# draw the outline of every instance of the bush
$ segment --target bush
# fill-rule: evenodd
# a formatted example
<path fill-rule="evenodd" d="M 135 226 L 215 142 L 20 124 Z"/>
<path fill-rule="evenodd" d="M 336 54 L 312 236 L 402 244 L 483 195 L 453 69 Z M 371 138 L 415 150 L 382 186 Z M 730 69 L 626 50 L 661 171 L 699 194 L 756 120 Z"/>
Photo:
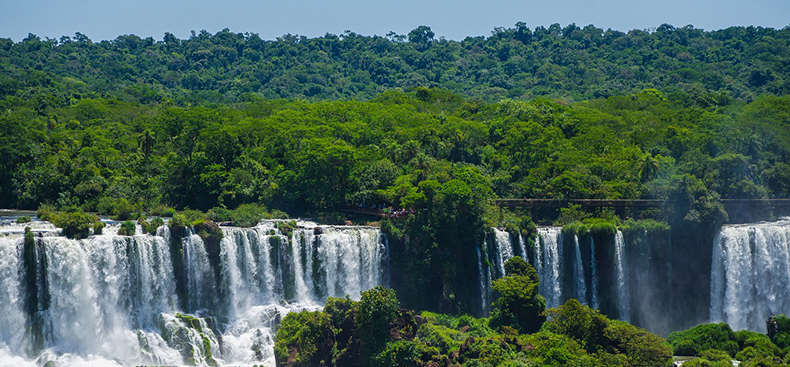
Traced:
<path fill-rule="evenodd" d="M 222 207 L 214 207 L 207 212 L 207 215 L 210 220 L 216 222 L 225 222 L 232 221 L 232 211 L 226 208 Z"/>
<path fill-rule="evenodd" d="M 51 221 L 50 218 L 53 214 L 57 212 L 56 208 L 52 205 L 48 204 L 41 204 L 38 209 L 36 213 L 36 216 L 41 220 L 47 221 Z"/>
<path fill-rule="evenodd" d="M 96 215 L 84 212 L 80 209 L 72 209 L 71 211 L 61 212 L 51 212 L 43 213 L 47 219 L 57 227 L 62 228 L 62 232 L 66 237 L 78 239 L 87 238 L 90 234 L 90 229 L 95 226 L 95 223 L 99 221 Z"/>
<path fill-rule="evenodd" d="M 448 354 L 453 350 L 459 348 L 462 343 L 461 342 L 465 337 L 461 332 L 445 326 L 428 323 L 424 323 L 419 329 L 416 334 L 426 345 L 437 348 L 442 354 Z"/>
<path fill-rule="evenodd" d="M 135 234 L 136 232 L 136 226 L 134 222 L 130 221 L 127 220 L 122 223 L 118 231 L 118 235 L 127 236 L 131 236 Z"/>
<path fill-rule="evenodd" d="M 356 306 L 356 302 L 350 299 L 349 297 L 343 298 L 328 297 L 325 304 L 324 311 L 326 313 L 330 316 L 333 329 L 340 329 L 344 321 L 349 317 L 353 316 L 353 311 Z"/>
<path fill-rule="evenodd" d="M 164 217 L 173 217 L 176 212 L 175 209 L 172 208 L 162 204 L 160 204 L 155 207 L 151 209 L 148 210 L 148 214 L 153 216 Z"/>
<path fill-rule="evenodd" d="M 492 287 L 498 296 L 493 305 L 493 310 L 490 322 L 492 327 L 498 327 L 509 326 L 527 334 L 539 330 L 546 318 L 543 314 L 546 302 L 544 298 L 538 294 L 539 279 L 533 267 L 518 256 L 514 256 L 505 263 L 506 276 L 494 281 Z"/>
<path fill-rule="evenodd" d="M 304 311 L 297 313 L 290 313 L 285 317 L 276 333 L 274 352 L 277 366 L 287 365 L 292 366 L 315 366 L 330 365 L 333 346 L 335 342 L 329 315 L 321 311 L 311 312 Z"/>
<path fill-rule="evenodd" d="M 174 213 L 171 219 L 168 224 L 172 232 L 175 232 L 187 226 L 187 219 L 185 215 L 181 213 Z"/>
<path fill-rule="evenodd" d="M 386 345 L 385 349 L 375 357 L 373 365 L 385 367 L 416 367 L 423 366 L 423 356 L 430 356 L 439 354 L 439 351 L 424 344 L 417 340 L 399 340 Z"/>
<path fill-rule="evenodd" d="M 770 317 L 767 321 L 767 325 L 768 335 L 773 343 L 777 345 L 780 348 L 784 349 L 790 347 L 790 319 L 783 314 Z"/>
<path fill-rule="evenodd" d="M 361 298 L 357 305 L 357 312 L 355 316 L 355 320 L 360 337 L 363 344 L 366 356 L 372 356 L 378 353 L 386 344 L 389 333 L 389 327 L 392 321 L 397 317 L 399 310 L 399 302 L 393 289 L 385 288 L 381 286 L 376 286 L 375 288 L 361 293 Z"/>
<path fill-rule="evenodd" d="M 262 219 L 270 217 L 264 206 L 257 204 L 243 204 L 231 212 L 231 218 L 235 225 L 241 227 L 255 227 Z"/>
<path fill-rule="evenodd" d="M 549 319 L 544 325 L 542 330 L 550 331 L 554 333 L 568 336 L 574 339 L 589 352 L 595 352 L 601 350 L 608 344 L 604 337 L 604 332 L 610 321 L 598 311 L 586 306 L 581 305 L 576 299 L 570 299 L 564 304 L 546 311 Z"/>
<path fill-rule="evenodd" d="M 719 323 L 717 324 L 701 324 L 685 331 L 678 331 L 670 333 L 667 340 L 673 348 L 675 355 L 679 355 L 698 356 L 701 351 L 712 349 L 722 350 L 732 357 L 740 350 L 739 346 L 735 339 L 735 334 L 727 323 Z"/>
<path fill-rule="evenodd" d="M 151 221 L 142 221 L 141 225 L 144 233 L 155 234 L 157 230 L 160 226 L 164 225 L 164 221 L 163 219 L 159 217 L 154 217 L 156 218 L 151 219 Z"/>
<path fill-rule="evenodd" d="M 16 223 L 22 224 L 23 223 L 27 223 L 31 222 L 31 218 L 27 216 L 22 216 L 18 218 L 17 217 Z"/>
<path fill-rule="evenodd" d="M 671 365 L 672 349 L 662 338 L 645 330 L 621 321 L 614 320 L 610 322 L 608 326 L 604 331 L 604 335 L 607 340 L 610 349 L 625 354 L 631 367 L 645 367 L 664 366 Z"/>
<path fill-rule="evenodd" d="M 95 235 L 101 235 L 105 226 L 106 226 L 104 222 L 98 221 L 96 221 L 93 226 L 93 230 Z"/>

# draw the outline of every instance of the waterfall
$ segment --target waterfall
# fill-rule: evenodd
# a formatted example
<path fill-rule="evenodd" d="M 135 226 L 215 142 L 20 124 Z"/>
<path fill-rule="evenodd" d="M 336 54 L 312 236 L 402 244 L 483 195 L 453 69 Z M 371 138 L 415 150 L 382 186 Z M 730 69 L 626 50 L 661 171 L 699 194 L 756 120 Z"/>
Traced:
<path fill-rule="evenodd" d="M 11 352 L 19 354 L 24 353 L 25 339 L 25 317 L 23 307 L 23 301 L 20 296 L 21 286 L 19 276 L 22 272 L 21 265 L 21 257 L 23 242 L 21 237 L 12 238 L 0 237 L 0 348 L 7 348 Z M 1 353 L 0 358 L 4 357 Z"/>
<path fill-rule="evenodd" d="M 714 239 L 711 265 L 710 316 L 712 321 L 725 321 L 735 330 L 747 329 L 762 332 L 766 331 L 765 321 L 769 316 L 780 313 L 786 313 L 790 306 L 790 220 L 786 219 L 782 221 L 747 225 L 724 225 Z"/>
<path fill-rule="evenodd" d="M 494 228 L 494 244 L 496 259 L 495 263 L 496 263 L 498 272 L 497 275 L 498 278 L 502 277 L 506 275 L 505 268 L 505 262 L 514 256 L 514 251 L 510 236 L 508 232 L 498 228 Z"/>
<path fill-rule="evenodd" d="M 274 365 L 273 345 L 276 327 L 287 313 L 304 310 L 320 310 L 326 296 L 359 298 L 361 292 L 388 281 L 386 238 L 376 227 L 319 227 L 316 223 L 267 221 L 253 228 L 221 228 L 223 239 L 216 242 L 206 241 L 189 230 L 172 234 L 167 226 L 160 227 L 155 235 L 118 236 L 118 223 L 111 223 L 102 234 L 80 240 L 68 239 L 53 232 L 37 232 L 29 255 L 21 229 L 0 224 L 0 365 L 34 366 L 54 361 L 56 365 L 183 365 L 189 363 L 200 365 Z M 26 311 L 28 295 L 33 298 L 34 315 Z M 28 356 L 33 356 L 36 362 L 28 361 Z"/>
<path fill-rule="evenodd" d="M 578 235 L 574 235 L 574 242 L 575 258 L 573 271 L 574 281 L 575 298 L 583 305 L 587 305 L 587 290 L 581 252 Z"/>
<path fill-rule="evenodd" d="M 599 281 L 597 261 L 596 256 L 594 239 L 590 235 L 590 250 L 591 284 L 591 293 L 592 307 L 595 309 L 600 309 L 599 290 Z"/>
<path fill-rule="evenodd" d="M 631 310 L 631 302 L 627 261 L 626 251 L 624 238 L 621 231 L 617 230 L 615 237 L 615 261 L 617 280 L 617 297 L 618 319 L 629 322 Z"/>
<path fill-rule="evenodd" d="M 524 235 L 519 234 L 519 247 L 522 258 L 527 262 L 529 262 L 527 249 L 525 240 L 523 236 Z"/>
<path fill-rule="evenodd" d="M 487 316 L 489 312 L 490 287 L 489 283 L 490 281 L 490 269 L 488 265 L 484 262 L 480 247 L 476 247 L 476 251 L 478 262 L 479 287 L 480 291 L 481 301 L 481 308 L 483 316 Z M 483 246 L 487 245 L 484 240 Z"/>
<path fill-rule="evenodd" d="M 535 258 L 533 265 L 537 272 L 540 280 L 539 293 L 546 298 L 546 307 L 551 308 L 559 306 L 562 295 L 561 274 L 562 276 L 562 251 L 561 247 L 562 241 L 561 228 L 557 227 L 538 227 L 538 235 L 535 242 Z"/>

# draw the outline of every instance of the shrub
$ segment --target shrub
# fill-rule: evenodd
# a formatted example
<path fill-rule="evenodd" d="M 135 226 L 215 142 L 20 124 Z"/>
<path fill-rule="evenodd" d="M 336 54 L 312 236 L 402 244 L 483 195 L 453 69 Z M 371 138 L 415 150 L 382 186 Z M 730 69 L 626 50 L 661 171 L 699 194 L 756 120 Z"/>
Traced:
<path fill-rule="evenodd" d="M 53 214 L 57 212 L 56 208 L 52 205 L 48 204 L 41 204 L 38 209 L 36 213 L 36 215 L 40 220 L 51 221 L 50 218 Z"/>
<path fill-rule="evenodd" d="M 461 332 L 445 326 L 428 323 L 424 323 L 418 330 L 416 336 L 422 340 L 428 346 L 436 347 L 443 354 L 448 354 L 453 350 L 459 348 L 461 344 L 461 340 L 465 338 Z"/>
<path fill-rule="evenodd" d="M 522 332 L 531 333 L 539 330 L 546 318 L 543 314 L 546 300 L 538 294 L 539 279 L 533 267 L 518 256 L 514 256 L 505 263 L 506 276 L 494 281 L 492 287 L 499 296 L 493 304 L 493 310 L 490 322 L 493 327 L 510 326 Z"/>
<path fill-rule="evenodd" d="M 18 218 L 17 217 L 16 223 L 22 224 L 23 223 L 27 223 L 31 222 L 31 218 L 27 216 L 22 216 Z"/>
<path fill-rule="evenodd" d="M 118 235 L 127 236 L 131 236 L 135 234 L 136 230 L 136 226 L 134 222 L 130 221 L 127 220 L 122 223 L 118 231 Z"/>
<path fill-rule="evenodd" d="M 164 219 L 157 217 L 149 221 L 142 218 L 138 220 L 138 224 L 141 226 L 143 233 L 152 234 L 156 234 L 157 229 L 164 224 Z"/>
<path fill-rule="evenodd" d="M 46 218 L 56 226 L 62 229 L 63 233 L 66 237 L 78 239 L 85 238 L 90 235 L 90 229 L 95 226 L 95 223 L 99 221 L 96 215 L 84 212 L 80 209 L 72 209 L 71 211 L 59 212 L 49 212 L 44 214 Z"/>
<path fill-rule="evenodd" d="M 214 207 L 206 213 L 208 217 L 211 221 L 218 222 L 225 222 L 232 221 L 232 211 L 226 208 L 222 207 Z"/>
<path fill-rule="evenodd" d="M 660 337 L 645 330 L 621 321 L 614 320 L 610 322 L 606 329 L 604 330 L 604 334 L 611 351 L 618 351 L 626 355 L 628 362 L 631 367 L 644 367 L 665 366 L 670 365 L 672 356 L 672 348 Z"/>
<path fill-rule="evenodd" d="M 151 209 L 148 210 L 148 214 L 150 215 L 162 217 L 172 217 L 176 213 L 175 209 L 172 208 L 162 204 L 160 204 L 155 207 Z"/>
<path fill-rule="evenodd" d="M 673 348 L 675 355 L 681 355 L 698 356 L 701 351 L 712 349 L 721 350 L 734 357 L 740 348 L 735 339 L 735 334 L 727 323 L 719 323 L 717 324 L 702 324 L 684 331 L 678 331 L 670 333 L 667 340 Z"/>
<path fill-rule="evenodd" d="M 182 228 L 186 227 L 187 223 L 187 219 L 185 215 L 181 213 L 174 213 L 170 221 L 169 222 L 169 226 L 171 230 L 171 231 L 175 232 L 182 229 Z"/>
<path fill-rule="evenodd" d="M 115 205 L 112 209 L 113 219 L 120 221 L 120 220 L 127 221 L 135 217 L 134 215 L 137 211 L 136 207 L 125 199 L 120 199 L 115 202 Z"/>
<path fill-rule="evenodd" d="M 98 221 L 96 221 L 93 226 L 94 234 L 97 235 L 101 235 L 105 226 L 106 226 L 104 222 Z"/>
<path fill-rule="evenodd" d="M 355 316 L 355 320 L 360 337 L 366 352 L 366 356 L 372 356 L 382 349 L 386 343 L 389 332 L 390 323 L 397 317 L 399 309 L 399 302 L 393 289 L 385 288 L 381 286 L 376 286 L 375 288 L 361 293 L 361 298 L 357 305 L 357 312 Z"/>
<path fill-rule="evenodd" d="M 783 314 L 770 317 L 767 321 L 767 325 L 768 335 L 773 343 L 777 345 L 780 348 L 784 349 L 790 347 L 790 319 Z"/>
<path fill-rule="evenodd" d="M 287 365 L 292 366 L 313 366 L 330 365 L 333 346 L 335 342 L 329 315 L 321 311 L 311 312 L 304 311 L 297 313 L 290 313 L 285 317 L 276 333 L 274 352 L 277 366 Z"/>
<path fill-rule="evenodd" d="M 325 304 L 324 311 L 326 313 L 330 316 L 333 329 L 339 329 L 345 320 L 349 317 L 353 316 L 353 311 L 356 306 L 356 302 L 350 299 L 349 297 L 343 298 L 328 297 Z"/>
<path fill-rule="evenodd" d="M 231 218 L 235 225 L 241 227 L 255 227 L 262 219 L 270 217 L 264 206 L 257 204 L 242 204 L 231 212 Z"/>
<path fill-rule="evenodd" d="M 386 345 L 385 349 L 374 358 L 373 365 L 385 367 L 416 367 L 423 366 L 423 356 L 430 356 L 440 354 L 436 348 L 432 348 L 422 343 L 418 340 L 399 340 Z"/>

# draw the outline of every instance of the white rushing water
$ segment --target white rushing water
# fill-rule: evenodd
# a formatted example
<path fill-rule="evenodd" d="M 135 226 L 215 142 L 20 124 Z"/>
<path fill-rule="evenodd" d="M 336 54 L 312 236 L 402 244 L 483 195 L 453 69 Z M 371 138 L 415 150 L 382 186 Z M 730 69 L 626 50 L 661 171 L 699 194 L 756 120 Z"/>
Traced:
<path fill-rule="evenodd" d="M 575 297 L 582 305 L 587 305 L 587 290 L 581 252 L 578 235 L 574 235 L 574 242 L 575 258 L 573 271 Z"/>
<path fill-rule="evenodd" d="M 538 227 L 538 236 L 535 242 L 535 258 L 533 261 L 533 265 L 538 273 L 540 281 L 539 293 L 546 298 L 546 307 L 551 308 L 559 306 L 562 298 L 561 276 L 563 271 L 562 236 L 561 228 L 557 227 Z"/>
<path fill-rule="evenodd" d="M 786 218 L 781 221 L 746 225 L 724 225 L 714 240 L 712 252 L 711 275 L 711 294 L 710 313 L 711 321 L 717 322 L 726 321 L 735 330 L 747 329 L 762 332 L 766 331 L 766 321 L 769 316 L 786 312 L 790 307 L 790 221 Z"/>
<path fill-rule="evenodd" d="M 514 256 L 514 247 L 510 237 L 510 234 L 506 231 L 498 228 L 494 228 L 496 255 L 496 262 L 498 269 L 497 277 L 502 277 L 506 275 L 504 263 Z"/>
<path fill-rule="evenodd" d="M 593 309 L 600 309 L 599 292 L 599 281 L 597 261 L 596 256 L 594 239 L 590 235 L 590 250 L 591 284 L 591 301 Z"/>
<path fill-rule="evenodd" d="M 626 251 L 624 237 L 621 231 L 617 230 L 615 237 L 615 263 L 617 279 L 617 297 L 618 319 L 623 321 L 630 322 L 631 306 L 630 289 Z"/>
<path fill-rule="evenodd" d="M 562 273 L 563 269 L 562 236 L 560 227 L 539 227 L 534 246 L 534 256 L 532 264 L 538 274 L 540 281 L 539 292 L 547 301 L 547 307 L 557 307 L 562 299 Z M 520 235 L 518 243 L 514 243 L 507 231 L 497 228 L 493 228 L 494 235 L 491 244 L 484 240 L 483 247 L 488 249 L 488 261 L 494 268 L 494 273 L 485 263 L 479 247 L 477 250 L 479 276 L 481 280 L 480 287 L 481 299 L 484 315 L 487 311 L 487 303 L 491 298 L 490 282 L 505 275 L 504 263 L 515 255 L 516 245 L 521 253 L 526 255 L 527 251 L 524 239 Z M 581 284 L 576 284 L 577 290 L 581 294 L 586 294 L 580 255 L 577 255 L 578 263 L 574 272 L 579 272 L 577 279 L 581 279 Z M 525 258 L 525 262 L 531 260 Z"/>
<path fill-rule="evenodd" d="M 171 234 L 167 226 L 160 227 L 156 235 L 141 235 L 117 236 L 117 225 L 110 225 L 102 234 L 78 241 L 56 235 L 36 236 L 35 243 L 36 292 L 40 309 L 34 316 L 25 312 L 26 282 L 23 233 L 15 229 L 0 233 L 0 366 L 39 366 L 51 360 L 58 366 L 182 365 L 193 362 L 198 365 L 220 364 L 237 366 L 274 365 L 273 347 L 275 327 L 288 312 L 321 309 L 326 296 L 359 298 L 361 292 L 386 282 L 386 238 L 374 227 L 321 227 L 309 222 L 299 222 L 297 227 L 283 234 L 275 222 L 265 222 L 254 228 L 222 228 L 223 237 L 216 256 L 201 237 L 191 232 Z M 179 244 L 180 262 L 171 256 L 172 244 Z M 178 291 L 178 273 L 183 278 L 183 290 Z M 38 347 L 32 340 L 41 339 Z"/>

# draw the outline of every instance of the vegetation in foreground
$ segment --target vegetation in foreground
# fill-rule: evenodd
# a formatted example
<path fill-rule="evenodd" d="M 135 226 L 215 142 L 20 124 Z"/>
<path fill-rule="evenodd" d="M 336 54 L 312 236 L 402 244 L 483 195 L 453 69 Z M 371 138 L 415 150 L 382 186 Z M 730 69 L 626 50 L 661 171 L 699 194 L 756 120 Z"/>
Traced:
<path fill-rule="evenodd" d="M 507 276 L 493 283 L 497 294 L 491 318 L 474 318 L 468 315 L 458 316 L 401 309 L 394 290 L 378 287 L 363 293 L 359 303 L 349 299 L 328 298 L 324 312 L 291 313 L 285 317 L 276 335 L 275 355 L 278 366 L 477 366 L 615 366 L 642 367 L 672 366 L 672 355 L 694 357 L 683 366 L 731 367 L 734 359 L 746 367 L 787 366 L 790 362 L 790 321 L 784 314 L 768 319 L 768 335 L 744 330 L 735 332 L 726 324 L 703 324 L 684 331 L 673 332 L 666 339 L 624 322 L 610 319 L 573 299 L 556 308 L 544 310 L 545 300 L 534 291 L 539 281 L 533 268 L 518 256 L 507 261 Z"/>
<path fill-rule="evenodd" d="M 400 308 L 394 290 L 378 287 L 363 293 L 359 303 L 348 299 L 328 298 L 324 312 L 292 313 L 285 317 L 276 335 L 275 354 L 278 366 L 449 366 L 455 365 L 476 366 L 639 366 L 650 367 L 671 365 L 671 347 L 659 336 L 623 322 L 608 319 L 597 311 L 571 300 L 555 309 L 544 310 L 546 301 L 536 291 L 538 279 L 533 268 L 517 256 L 507 262 L 507 276 L 495 282 L 494 288 L 499 294 L 491 319 L 447 315 L 428 312 L 417 314 L 413 311 Z"/>

